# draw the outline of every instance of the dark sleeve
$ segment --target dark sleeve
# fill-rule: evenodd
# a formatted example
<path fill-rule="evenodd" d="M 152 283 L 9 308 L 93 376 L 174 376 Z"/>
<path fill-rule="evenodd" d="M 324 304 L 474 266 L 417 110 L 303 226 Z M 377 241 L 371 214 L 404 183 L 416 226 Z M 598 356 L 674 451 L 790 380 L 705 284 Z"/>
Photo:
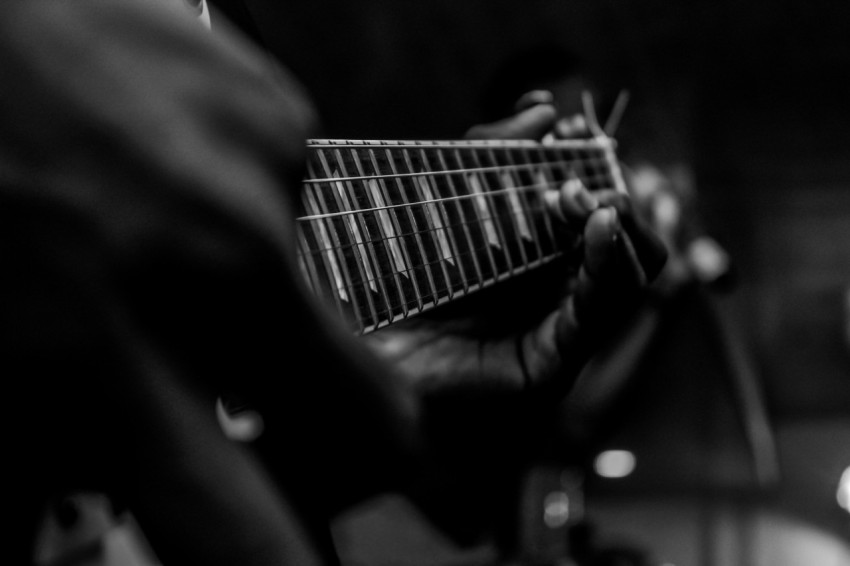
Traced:
<path fill-rule="evenodd" d="M 356 498 L 366 487 L 394 482 L 416 452 L 406 442 L 416 436 L 415 405 L 380 361 L 367 353 L 317 304 L 306 289 L 295 261 L 292 198 L 300 186 L 305 143 L 316 118 L 299 85 L 239 37 L 209 33 L 175 4 L 130 0 L 45 3 L 10 0 L 0 7 L 0 155 L 0 259 L 10 275 L 0 285 L 3 372 L 13 408 L 4 414 L 9 429 L 22 431 L 7 444 L 17 486 L 12 507 L 33 520 L 20 526 L 19 563 L 30 548 L 26 534 L 47 495 L 71 488 L 108 489 L 130 505 L 163 562 L 197 564 L 317 564 L 295 493 L 334 493 L 337 500 Z M 219 390 L 237 386 L 251 394 L 273 418 L 287 467 L 301 472 L 276 483 L 249 452 L 225 440 L 215 422 L 214 399 Z"/>

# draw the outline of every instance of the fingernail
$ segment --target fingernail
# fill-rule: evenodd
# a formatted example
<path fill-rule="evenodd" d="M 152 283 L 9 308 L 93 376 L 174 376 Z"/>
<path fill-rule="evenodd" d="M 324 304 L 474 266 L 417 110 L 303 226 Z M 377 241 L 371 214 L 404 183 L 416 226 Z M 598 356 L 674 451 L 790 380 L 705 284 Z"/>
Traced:
<path fill-rule="evenodd" d="M 587 127 L 585 118 L 579 114 L 569 117 L 562 117 L 556 124 L 556 129 L 560 137 L 571 138 L 585 136 L 587 133 Z"/>
<path fill-rule="evenodd" d="M 599 202 L 586 188 L 582 183 L 580 189 L 576 196 L 578 204 L 588 213 L 589 213 L 595 210 L 599 207 Z"/>
<path fill-rule="evenodd" d="M 576 203 L 583 213 L 589 214 L 599 207 L 599 203 L 595 196 L 589 192 L 581 180 L 581 179 L 574 175 L 564 183 L 563 189 L 567 196 Z"/>
<path fill-rule="evenodd" d="M 553 102 L 554 98 L 553 94 L 549 91 L 545 90 L 533 90 L 522 95 L 515 105 L 515 111 L 519 112 L 534 106 L 542 104 L 549 104 Z"/>
<path fill-rule="evenodd" d="M 572 137 L 575 133 L 572 128 L 570 121 L 566 118 L 560 118 L 556 123 L 555 128 L 557 133 L 560 137 L 567 138 Z"/>
<path fill-rule="evenodd" d="M 553 213 L 562 221 L 567 222 L 566 218 L 560 204 L 560 195 L 558 191 L 554 190 L 546 190 L 543 194 L 543 198 L 546 205 L 550 210 Z"/>
<path fill-rule="evenodd" d="M 618 234 L 620 231 L 620 224 L 617 213 L 615 208 L 609 207 L 602 207 L 594 213 L 601 216 L 600 222 L 605 226 L 605 230 L 608 234 L 608 238 L 613 242 L 617 240 Z"/>

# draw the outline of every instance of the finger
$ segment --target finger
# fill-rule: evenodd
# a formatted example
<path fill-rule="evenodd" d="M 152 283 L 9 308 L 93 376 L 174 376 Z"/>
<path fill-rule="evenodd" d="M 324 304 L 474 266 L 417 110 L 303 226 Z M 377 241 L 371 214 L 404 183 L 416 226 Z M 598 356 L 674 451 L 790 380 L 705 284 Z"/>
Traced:
<path fill-rule="evenodd" d="M 616 241 L 620 235 L 621 229 L 619 214 L 615 208 L 603 207 L 592 213 L 588 219 L 584 230 L 585 254 L 583 269 L 589 277 L 602 280 L 607 280 L 611 271 L 615 268 L 615 261 L 618 250 Z"/>
<path fill-rule="evenodd" d="M 623 229 L 628 235 L 636 256 L 643 267 L 649 280 L 654 279 L 660 272 L 667 260 L 668 254 L 666 247 L 645 218 L 638 212 L 633 200 L 627 195 L 615 190 L 603 190 L 593 192 L 594 197 L 602 207 L 610 207 L 617 210 L 619 220 Z"/>
<path fill-rule="evenodd" d="M 577 114 L 573 116 L 561 118 L 556 124 L 554 128 L 555 135 L 559 138 L 565 139 L 587 137 L 589 133 L 587 122 L 583 115 Z"/>
<path fill-rule="evenodd" d="M 518 113 L 538 104 L 552 104 L 554 100 L 553 94 L 547 90 L 532 90 L 522 95 L 515 104 L 514 111 Z"/>
<path fill-rule="evenodd" d="M 577 222 L 582 222 L 595 210 L 599 207 L 599 202 L 578 177 L 573 176 L 561 185 L 558 190 L 551 189 L 544 192 L 543 199 L 545 206 L 554 217 L 566 224 Z"/>
<path fill-rule="evenodd" d="M 528 139 L 539 140 L 552 129 L 557 118 L 557 112 L 551 104 L 542 103 L 531 107 L 509 118 L 494 123 L 475 126 L 468 131 L 465 137 L 469 139 Z"/>
<path fill-rule="evenodd" d="M 580 270 L 575 292 L 573 306 L 576 319 L 583 327 L 591 331 L 598 330 L 603 331 L 628 315 L 638 303 L 638 297 L 646 287 L 648 279 L 628 234 L 623 229 L 615 208 L 602 208 L 592 214 L 585 229 L 585 260 Z"/>

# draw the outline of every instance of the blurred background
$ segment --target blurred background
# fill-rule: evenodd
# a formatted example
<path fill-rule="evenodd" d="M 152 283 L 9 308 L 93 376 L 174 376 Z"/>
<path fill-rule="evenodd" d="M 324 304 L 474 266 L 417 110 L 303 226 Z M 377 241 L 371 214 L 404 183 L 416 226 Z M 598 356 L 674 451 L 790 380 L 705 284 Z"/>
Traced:
<path fill-rule="evenodd" d="M 518 94 L 533 87 L 552 90 L 563 113 L 579 111 L 581 91 L 591 92 L 601 121 L 611 114 L 622 91 L 629 99 L 615 136 L 631 190 L 671 247 L 671 260 L 649 304 L 585 371 L 553 423 L 539 458 L 519 484 L 491 495 L 505 511 L 497 530 L 473 545 L 460 545 L 432 527 L 408 502 L 389 496 L 349 511 L 333 527 L 344 566 L 481 566 L 507 563 L 525 566 L 850 566 L 850 135 L 850 4 L 836 1 L 700 0 L 668 2 L 657 0 L 295 0 L 277 2 L 246 1 L 262 43 L 303 81 L 323 118 L 321 137 L 363 139 L 456 139 L 472 125 L 507 116 Z"/>
<path fill-rule="evenodd" d="M 512 548 L 525 563 L 555 564 L 591 545 L 600 564 L 789 565 L 850 565 L 850 514 L 839 505 L 839 483 L 850 462 L 850 81 L 850 4 L 824 1 L 484 0 L 378 1 L 294 0 L 251 7 L 267 47 L 300 77 L 319 105 L 325 137 L 367 139 L 440 139 L 461 137 L 470 125 L 507 115 L 522 86 L 554 88 L 565 112 L 574 109 L 577 79 L 593 92 L 599 114 L 604 119 L 621 89 L 629 91 L 629 103 L 618 127 L 619 153 L 644 195 L 673 197 L 655 209 L 676 247 L 666 286 L 636 326 L 600 360 L 557 425 L 547 454 L 522 485 Z M 389 500 L 351 513 L 336 528 L 344 559 L 351 564 L 480 564 L 496 554 L 491 545 L 462 550 L 426 527 L 403 502 Z M 596 469 L 596 456 L 608 450 L 609 468 Z"/>

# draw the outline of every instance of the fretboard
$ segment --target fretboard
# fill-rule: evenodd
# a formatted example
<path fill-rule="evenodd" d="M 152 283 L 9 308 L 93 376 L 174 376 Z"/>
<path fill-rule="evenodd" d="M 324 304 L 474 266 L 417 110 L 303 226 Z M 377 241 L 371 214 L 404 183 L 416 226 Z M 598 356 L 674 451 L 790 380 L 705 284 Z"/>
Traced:
<path fill-rule="evenodd" d="M 580 182 L 590 190 L 609 188 L 624 190 L 612 139 L 603 137 L 541 144 L 533 141 L 375 141 L 313 140 L 308 143 L 309 159 L 298 226 L 300 268 L 313 291 L 336 308 L 357 334 L 363 334 L 424 311 L 552 261 L 562 254 L 563 237 L 544 208 L 543 194 L 568 182 Z"/>

